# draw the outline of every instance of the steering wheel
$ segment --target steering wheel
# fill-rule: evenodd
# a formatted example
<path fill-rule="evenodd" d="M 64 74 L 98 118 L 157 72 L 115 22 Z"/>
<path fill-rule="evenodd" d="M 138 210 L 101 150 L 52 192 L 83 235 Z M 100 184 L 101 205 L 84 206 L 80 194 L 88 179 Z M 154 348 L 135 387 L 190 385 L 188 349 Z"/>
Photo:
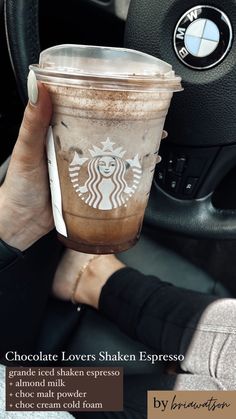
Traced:
<path fill-rule="evenodd" d="M 4 0 L 4 7 L 6 27 L 6 31 L 10 56 L 13 69 L 22 101 L 26 104 L 27 102 L 27 77 L 29 70 L 29 64 L 38 61 L 40 50 L 38 19 L 38 0 L 16 0 Z"/>
<path fill-rule="evenodd" d="M 193 237 L 221 239 L 229 239 L 236 238 L 236 210 L 217 208 L 213 205 L 214 191 L 228 172 L 235 167 L 236 157 L 236 83 L 236 49 L 232 48 L 233 42 L 233 30 L 236 26 L 236 10 L 234 0 L 229 0 L 222 6 L 221 0 L 202 1 L 196 6 L 196 0 L 131 0 L 126 26 L 125 45 L 151 54 L 173 65 L 174 70 L 183 78 L 184 92 L 174 95 L 165 127 L 169 133 L 168 139 L 163 141 L 161 148 L 162 162 L 157 167 L 155 178 L 145 220 L 147 224 L 157 228 L 161 228 Z M 37 62 L 40 50 L 38 20 L 38 0 L 5 0 L 5 18 L 10 54 L 22 101 L 27 102 L 26 83 L 29 64 Z"/>

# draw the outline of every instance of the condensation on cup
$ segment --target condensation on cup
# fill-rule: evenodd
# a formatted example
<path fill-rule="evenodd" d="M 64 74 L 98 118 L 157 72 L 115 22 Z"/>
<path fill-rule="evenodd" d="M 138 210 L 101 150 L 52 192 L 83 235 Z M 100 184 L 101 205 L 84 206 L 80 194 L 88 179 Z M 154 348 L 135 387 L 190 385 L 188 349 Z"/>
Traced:
<path fill-rule="evenodd" d="M 39 64 L 29 66 L 36 73 L 37 79 L 44 83 L 51 96 L 53 107 L 52 123 L 48 133 L 47 148 L 52 204 L 55 224 L 59 238 L 66 246 L 85 253 L 100 254 L 121 252 L 134 245 L 139 237 L 153 177 L 165 120 L 173 93 L 181 90 L 181 79 L 176 76 L 170 65 L 156 58 L 137 51 L 117 48 L 76 45 L 59 45 L 41 52 Z"/>

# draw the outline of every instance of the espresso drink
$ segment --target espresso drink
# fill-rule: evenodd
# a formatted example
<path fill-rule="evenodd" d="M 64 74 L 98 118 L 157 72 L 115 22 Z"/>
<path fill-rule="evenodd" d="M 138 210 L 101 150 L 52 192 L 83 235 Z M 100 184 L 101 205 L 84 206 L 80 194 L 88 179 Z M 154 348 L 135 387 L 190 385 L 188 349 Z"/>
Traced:
<path fill-rule="evenodd" d="M 147 80 L 136 82 L 135 88 L 130 80 L 115 80 L 100 79 L 97 85 L 96 78 L 91 77 L 89 82 L 71 84 L 65 79 L 62 84 L 58 77 L 57 82 L 52 78 L 41 78 L 51 95 L 53 106 L 52 126 L 48 138 L 48 151 L 49 171 L 52 195 L 54 219 L 60 240 L 67 246 L 73 249 L 90 253 L 114 253 L 128 249 L 138 240 L 149 195 L 163 129 L 164 122 L 177 81 L 179 90 L 179 79 L 175 78 L 175 87 L 167 80 L 162 80 L 161 87 L 151 89 Z"/>

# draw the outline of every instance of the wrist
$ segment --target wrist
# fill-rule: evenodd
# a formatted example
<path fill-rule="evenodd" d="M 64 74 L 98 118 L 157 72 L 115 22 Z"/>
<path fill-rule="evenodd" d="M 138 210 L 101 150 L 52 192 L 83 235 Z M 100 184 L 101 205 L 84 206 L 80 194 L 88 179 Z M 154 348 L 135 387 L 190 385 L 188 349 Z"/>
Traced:
<path fill-rule="evenodd" d="M 92 261 L 89 264 L 86 269 L 83 273 L 76 289 L 75 296 L 75 300 L 83 304 L 86 304 L 98 309 L 100 296 L 103 287 L 109 278 L 117 271 L 126 266 L 121 262 L 113 255 L 102 255 L 102 256 Z"/>
<path fill-rule="evenodd" d="M 0 239 L 4 241 L 8 245 L 20 250 L 20 251 L 24 251 L 32 245 L 44 235 L 35 227 L 33 221 L 27 212 L 24 208 L 21 209 L 15 208 L 7 202 L 7 200 L 4 194 L 0 194 Z"/>

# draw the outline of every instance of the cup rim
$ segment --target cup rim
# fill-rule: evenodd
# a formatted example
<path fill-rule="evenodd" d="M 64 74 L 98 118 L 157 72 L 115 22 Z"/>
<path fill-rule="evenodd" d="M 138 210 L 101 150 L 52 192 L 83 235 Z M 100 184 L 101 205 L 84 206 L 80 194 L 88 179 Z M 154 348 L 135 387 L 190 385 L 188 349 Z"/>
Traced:
<path fill-rule="evenodd" d="M 93 75 L 84 73 L 82 74 L 76 74 L 66 73 L 59 70 L 53 70 L 41 68 L 38 64 L 30 64 L 29 69 L 34 71 L 39 81 L 40 80 L 49 83 L 70 86 L 84 87 L 108 90 L 121 90 L 146 91 L 155 91 L 176 92 L 184 90 L 181 84 L 181 77 L 175 76 L 171 78 L 163 77 L 150 77 L 150 75 L 145 76 L 121 75 L 109 75 L 99 74 Z"/>

